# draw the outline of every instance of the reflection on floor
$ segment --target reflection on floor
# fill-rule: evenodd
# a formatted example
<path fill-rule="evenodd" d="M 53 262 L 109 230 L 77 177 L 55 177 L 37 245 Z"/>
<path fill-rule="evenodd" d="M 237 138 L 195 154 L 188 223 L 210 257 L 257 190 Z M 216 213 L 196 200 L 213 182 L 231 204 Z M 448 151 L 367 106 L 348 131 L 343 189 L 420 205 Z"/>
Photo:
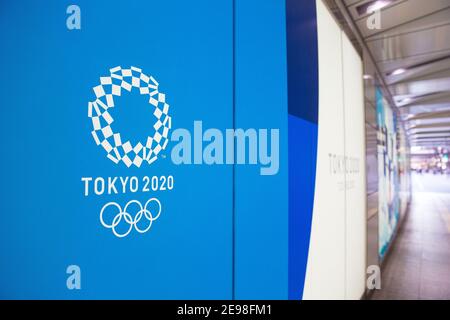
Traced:
<path fill-rule="evenodd" d="M 409 215 L 407 215 L 395 241 L 382 271 L 382 289 L 375 291 L 371 298 L 376 299 L 450 299 L 450 176 L 427 174 L 413 174 L 413 197 Z"/>

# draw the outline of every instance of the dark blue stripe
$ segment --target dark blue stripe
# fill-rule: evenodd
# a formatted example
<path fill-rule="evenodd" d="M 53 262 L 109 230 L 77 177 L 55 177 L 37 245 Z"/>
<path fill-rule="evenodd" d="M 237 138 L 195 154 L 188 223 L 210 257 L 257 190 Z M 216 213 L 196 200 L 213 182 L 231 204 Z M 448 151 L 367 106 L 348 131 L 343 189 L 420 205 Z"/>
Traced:
<path fill-rule="evenodd" d="M 287 43 L 288 81 L 288 110 L 290 114 L 314 123 L 318 123 L 318 62 L 317 33 L 316 0 L 286 0 Z"/>
<path fill-rule="evenodd" d="M 317 152 L 318 124 L 318 60 L 317 37 L 316 0 L 286 0 L 287 38 L 288 88 L 288 109 L 289 113 L 288 128 L 289 150 L 288 149 L 289 173 L 289 274 L 288 299 L 301 299 L 303 294 L 310 239 L 315 187 Z"/>
<path fill-rule="evenodd" d="M 299 118 L 290 114 L 288 123 L 289 129 L 289 154 L 288 158 L 289 164 L 289 252 L 289 260 L 288 264 L 289 272 L 289 299 L 299 299 L 302 297 L 304 284 L 310 239 L 311 224 L 313 211 L 315 179 L 316 175 L 317 133 L 317 125 Z"/>

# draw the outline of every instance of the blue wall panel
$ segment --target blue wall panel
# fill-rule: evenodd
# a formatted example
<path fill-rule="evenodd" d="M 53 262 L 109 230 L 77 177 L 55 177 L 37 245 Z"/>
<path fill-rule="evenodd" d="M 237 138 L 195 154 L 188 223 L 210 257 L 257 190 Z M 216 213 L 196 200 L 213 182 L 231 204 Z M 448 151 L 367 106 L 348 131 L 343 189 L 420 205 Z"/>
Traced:
<path fill-rule="evenodd" d="M 89 102 L 95 97 L 92 88 L 98 84 L 100 76 L 107 76 L 109 68 L 137 66 L 157 79 L 170 105 L 174 128 L 192 128 L 193 120 L 202 120 L 204 127 L 232 128 L 232 1 L 79 1 L 83 29 L 70 31 L 66 27 L 66 2 L 49 1 L 44 4 L 35 1 L 2 3 L 0 12 L 1 66 L 3 78 L 0 88 L 0 133 L 4 140 L 1 163 L 0 242 L 0 297 L 5 298 L 224 298 L 231 298 L 232 187 L 231 166 L 175 166 L 170 161 L 170 147 L 154 164 L 127 168 L 123 164 L 117 165 L 106 158 L 104 150 L 96 145 L 91 135 L 92 125 L 87 115 Z M 157 196 L 162 202 L 163 212 L 147 234 L 132 233 L 125 238 L 119 239 L 99 223 L 99 210 L 108 200 L 123 204 L 132 199 L 144 202 L 151 196 Z M 82 177 L 174 175 L 175 185 L 174 190 L 121 195 L 83 196 Z M 80 265 L 82 274 L 82 290 L 66 289 L 66 267 L 72 264 Z M 125 121 L 133 113 L 131 107 L 124 113 L 118 100 L 113 114 Z"/>
<path fill-rule="evenodd" d="M 289 299 L 302 299 L 307 264 L 314 200 L 318 136 L 318 114 L 319 110 L 318 91 L 318 60 L 316 2 L 310 0 L 304 1 L 286 0 L 287 19 L 287 54 L 288 76 L 289 128 L 289 265 Z"/>
<path fill-rule="evenodd" d="M 43 5 L 34 1 L 2 3 L 0 14 L 0 65 L 3 76 L 0 88 L 0 135 L 4 137 L 0 173 L 0 298 L 165 299 L 301 299 L 307 259 L 314 187 L 317 139 L 317 64 L 315 1 L 198 0 L 108 1 L 76 1 L 81 9 L 82 29 L 69 31 L 66 27 L 66 3 L 54 0 Z M 276 175 L 261 175 L 261 165 L 176 165 L 171 162 L 171 143 L 154 164 L 127 168 L 123 163 L 113 164 L 91 136 L 92 124 L 88 114 L 88 102 L 95 99 L 93 88 L 115 66 L 143 68 L 143 72 L 156 78 L 169 103 L 173 129 L 185 128 L 193 132 L 194 121 L 202 121 L 203 129 L 216 128 L 223 132 L 230 128 L 279 130 L 279 167 Z M 99 211 L 110 200 L 124 205 L 131 200 L 146 201 L 155 196 L 162 202 L 162 213 L 147 234 L 134 233 L 119 239 L 99 222 Z M 129 192 L 122 194 L 85 195 L 82 177 L 137 177 L 174 176 L 174 189 L 154 192 Z M 141 98 L 124 94 L 110 113 L 117 119 L 113 128 L 138 141 L 154 123 L 147 123 L 146 109 L 139 109 Z M 73 264 L 81 267 L 82 290 L 68 290 L 66 267 Z"/>
<path fill-rule="evenodd" d="M 280 162 L 278 175 L 261 176 L 257 166 L 236 166 L 236 237 L 235 241 L 236 249 L 236 299 L 287 299 L 288 216 L 287 203 L 287 132 L 287 86 L 286 63 L 285 8 L 283 1 L 236 1 L 236 128 L 280 128 Z"/>

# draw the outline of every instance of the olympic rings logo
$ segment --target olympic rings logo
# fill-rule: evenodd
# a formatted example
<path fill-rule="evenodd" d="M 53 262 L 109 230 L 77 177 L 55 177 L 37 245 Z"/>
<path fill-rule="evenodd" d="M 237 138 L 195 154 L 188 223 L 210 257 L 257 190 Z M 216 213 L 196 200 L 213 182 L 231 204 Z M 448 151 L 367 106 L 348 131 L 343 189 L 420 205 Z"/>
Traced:
<path fill-rule="evenodd" d="M 144 206 L 137 200 L 132 200 L 128 202 L 122 210 L 121 206 L 115 202 L 109 202 L 103 206 L 100 212 L 100 220 L 102 225 L 106 228 L 111 229 L 115 236 L 121 238 L 126 236 L 131 232 L 133 228 L 139 233 L 146 233 L 151 227 L 153 222 L 159 218 L 162 209 L 161 202 L 156 198 L 151 198 L 146 202 Z M 108 208 L 117 209 L 117 212 L 108 224 L 105 220 L 106 212 Z M 151 206 L 154 202 L 153 208 L 157 213 L 151 211 Z M 126 228 L 119 227 L 119 225 L 128 225 Z M 118 231 L 119 228 L 122 231 Z"/>

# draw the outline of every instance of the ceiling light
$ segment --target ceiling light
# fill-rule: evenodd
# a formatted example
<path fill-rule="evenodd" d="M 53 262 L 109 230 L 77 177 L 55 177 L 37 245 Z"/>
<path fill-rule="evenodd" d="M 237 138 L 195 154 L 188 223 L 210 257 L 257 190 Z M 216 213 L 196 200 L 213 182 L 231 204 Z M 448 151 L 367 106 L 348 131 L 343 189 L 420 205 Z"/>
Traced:
<path fill-rule="evenodd" d="M 360 16 L 373 13 L 374 12 L 380 10 L 385 7 L 397 0 L 372 0 L 356 7 L 356 10 Z"/>
<path fill-rule="evenodd" d="M 373 78 L 371 75 L 365 74 L 364 73 L 363 78 L 364 80 L 368 80 Z"/>
<path fill-rule="evenodd" d="M 409 97 L 405 97 L 407 98 L 402 99 L 400 102 L 404 104 L 407 103 L 411 102 L 412 99 Z"/>
<path fill-rule="evenodd" d="M 369 5 L 366 10 L 366 13 L 371 13 L 381 9 L 387 6 L 392 2 L 394 2 L 391 0 L 380 0 L 376 1 L 372 4 Z"/>
<path fill-rule="evenodd" d="M 406 69 L 402 68 L 400 68 L 395 70 L 389 75 L 393 75 L 396 76 L 404 73 L 405 71 L 406 73 Z"/>

